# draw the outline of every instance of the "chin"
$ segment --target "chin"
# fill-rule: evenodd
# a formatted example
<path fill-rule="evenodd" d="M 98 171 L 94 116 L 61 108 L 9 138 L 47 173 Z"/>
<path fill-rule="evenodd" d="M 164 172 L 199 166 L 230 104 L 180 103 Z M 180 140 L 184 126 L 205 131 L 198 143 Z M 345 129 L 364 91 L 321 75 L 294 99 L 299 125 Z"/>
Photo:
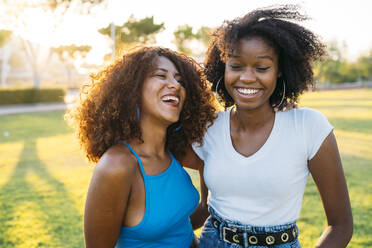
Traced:
<path fill-rule="evenodd" d="M 170 116 L 164 117 L 165 121 L 169 123 L 169 125 L 170 125 L 177 122 L 179 120 L 179 116 L 178 115 L 176 116 Z"/>
<path fill-rule="evenodd" d="M 260 108 L 262 105 L 254 103 L 248 103 L 250 104 L 244 103 L 239 103 L 235 105 L 237 106 L 237 107 L 242 110 L 254 110 Z"/>

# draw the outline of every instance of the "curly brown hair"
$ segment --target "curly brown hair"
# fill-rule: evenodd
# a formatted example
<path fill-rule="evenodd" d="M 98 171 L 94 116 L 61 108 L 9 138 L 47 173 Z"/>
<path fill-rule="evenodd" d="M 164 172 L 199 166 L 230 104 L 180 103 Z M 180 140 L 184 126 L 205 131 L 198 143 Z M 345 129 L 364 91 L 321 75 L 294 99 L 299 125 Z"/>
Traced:
<path fill-rule="evenodd" d="M 213 123 L 216 110 L 213 104 L 213 95 L 206 80 L 202 69 L 198 63 L 191 58 L 166 48 L 156 47 L 137 47 L 124 55 L 114 63 L 98 73 L 91 76 L 91 83 L 82 87 L 80 94 L 80 101 L 77 106 L 66 113 L 65 118 L 76 130 L 81 144 L 85 151 L 90 161 L 97 162 L 106 150 L 121 140 L 129 142 L 135 138 L 143 142 L 137 115 L 137 107 L 141 105 L 141 98 L 143 83 L 147 75 L 152 71 L 159 56 L 167 57 L 175 65 L 181 76 L 186 93 L 186 98 L 178 121 L 167 128 L 166 146 L 176 155 L 182 155 L 188 143 L 197 142 L 201 143 L 208 126 Z"/>
<path fill-rule="evenodd" d="M 270 99 L 271 106 L 276 106 L 280 103 L 283 97 L 283 83 L 285 82 L 285 89 L 284 104 L 281 104 L 280 109 L 290 102 L 296 102 L 299 95 L 310 86 L 313 84 L 313 62 L 322 58 L 325 53 L 325 46 L 316 35 L 302 26 L 290 21 L 302 21 L 308 19 L 308 17 L 299 13 L 297 5 L 282 5 L 258 9 L 248 13 L 244 16 L 230 21 L 226 21 L 214 32 L 212 41 L 208 49 L 205 60 L 205 73 L 209 81 L 213 83 L 212 88 L 215 92 L 219 80 L 223 82 L 226 61 L 240 39 L 252 37 L 258 37 L 262 39 L 275 49 L 279 57 L 278 64 L 282 76 L 278 78 L 277 85 Z M 234 105 L 234 101 L 226 90 L 223 83 L 219 83 L 217 91 L 218 97 L 223 103 L 226 108 Z"/>

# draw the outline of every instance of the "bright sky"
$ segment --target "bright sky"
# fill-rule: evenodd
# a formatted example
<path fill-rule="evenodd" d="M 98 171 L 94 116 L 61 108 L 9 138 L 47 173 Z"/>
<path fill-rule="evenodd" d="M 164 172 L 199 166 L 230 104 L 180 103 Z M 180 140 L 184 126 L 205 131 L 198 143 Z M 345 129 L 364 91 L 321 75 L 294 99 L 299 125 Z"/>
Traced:
<path fill-rule="evenodd" d="M 175 49 L 172 43 L 174 29 L 179 25 L 187 24 L 197 28 L 204 26 L 216 27 L 225 20 L 241 16 L 253 9 L 276 4 L 300 4 L 303 11 L 313 19 L 302 24 L 322 37 L 325 41 L 336 40 L 340 43 L 345 42 L 348 46 L 348 51 L 346 55 L 350 58 L 355 58 L 361 53 L 372 49 L 372 1 L 366 0 L 311 0 L 299 1 L 289 0 L 285 1 L 271 0 L 250 1 L 246 0 L 186 0 L 182 1 L 168 0 L 151 1 L 147 0 L 110 0 L 106 8 L 97 8 L 93 10 L 94 17 L 83 17 L 73 13 L 69 13 L 69 17 L 65 19 L 64 25 L 56 32 L 52 32 L 53 25 L 52 16 L 43 14 L 41 10 L 37 9 L 31 10 L 27 13 L 30 17 L 25 29 L 19 29 L 16 33 L 22 34 L 26 38 L 47 45 L 57 46 L 63 44 L 90 44 L 93 48 L 89 58 L 90 62 L 100 63 L 103 55 L 110 51 L 109 42 L 97 32 L 98 28 L 108 25 L 111 21 L 119 25 L 123 24 L 132 13 L 138 19 L 153 16 L 156 23 L 164 22 L 167 29 L 158 35 L 157 40 L 160 45 Z"/>

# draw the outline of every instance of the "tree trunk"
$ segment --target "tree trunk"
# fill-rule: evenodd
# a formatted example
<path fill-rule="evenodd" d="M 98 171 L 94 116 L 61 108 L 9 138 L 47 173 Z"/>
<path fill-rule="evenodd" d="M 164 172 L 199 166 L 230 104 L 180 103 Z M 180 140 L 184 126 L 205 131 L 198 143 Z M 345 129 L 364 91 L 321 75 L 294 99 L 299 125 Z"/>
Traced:
<path fill-rule="evenodd" d="M 38 72 L 36 71 L 38 70 L 33 70 L 33 84 L 34 88 L 39 89 L 40 89 L 40 76 Z"/>
<path fill-rule="evenodd" d="M 9 69 L 8 61 L 10 57 L 11 53 L 11 47 L 9 46 L 4 46 L 2 49 L 2 55 L 1 72 L 1 85 L 3 88 L 7 87 L 7 83 L 6 83 L 8 71 Z"/>

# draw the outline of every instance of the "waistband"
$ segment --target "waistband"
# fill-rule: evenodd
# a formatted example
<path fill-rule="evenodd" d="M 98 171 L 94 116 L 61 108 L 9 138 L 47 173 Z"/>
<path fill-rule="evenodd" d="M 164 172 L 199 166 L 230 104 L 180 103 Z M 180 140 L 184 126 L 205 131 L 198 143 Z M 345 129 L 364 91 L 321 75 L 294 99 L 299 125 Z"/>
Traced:
<path fill-rule="evenodd" d="M 262 246 L 266 246 L 279 245 L 291 242 L 298 238 L 298 229 L 295 222 L 272 226 L 255 226 L 243 224 L 237 221 L 228 220 L 223 218 L 216 213 L 214 209 L 210 207 L 209 210 L 211 214 L 211 223 L 214 228 L 218 231 L 220 239 L 227 243 L 234 244 L 238 244 L 244 247 L 248 247 L 249 245 Z"/>
<path fill-rule="evenodd" d="M 275 232 L 282 231 L 290 228 L 296 226 L 296 222 L 295 221 L 282 224 L 278 225 L 262 226 L 258 226 L 246 224 L 244 224 L 238 221 L 232 220 L 227 219 L 221 216 L 211 207 L 209 207 L 209 211 L 212 217 L 213 217 L 223 223 L 224 225 L 232 227 L 239 227 L 244 229 L 249 232 L 258 233 Z"/>

